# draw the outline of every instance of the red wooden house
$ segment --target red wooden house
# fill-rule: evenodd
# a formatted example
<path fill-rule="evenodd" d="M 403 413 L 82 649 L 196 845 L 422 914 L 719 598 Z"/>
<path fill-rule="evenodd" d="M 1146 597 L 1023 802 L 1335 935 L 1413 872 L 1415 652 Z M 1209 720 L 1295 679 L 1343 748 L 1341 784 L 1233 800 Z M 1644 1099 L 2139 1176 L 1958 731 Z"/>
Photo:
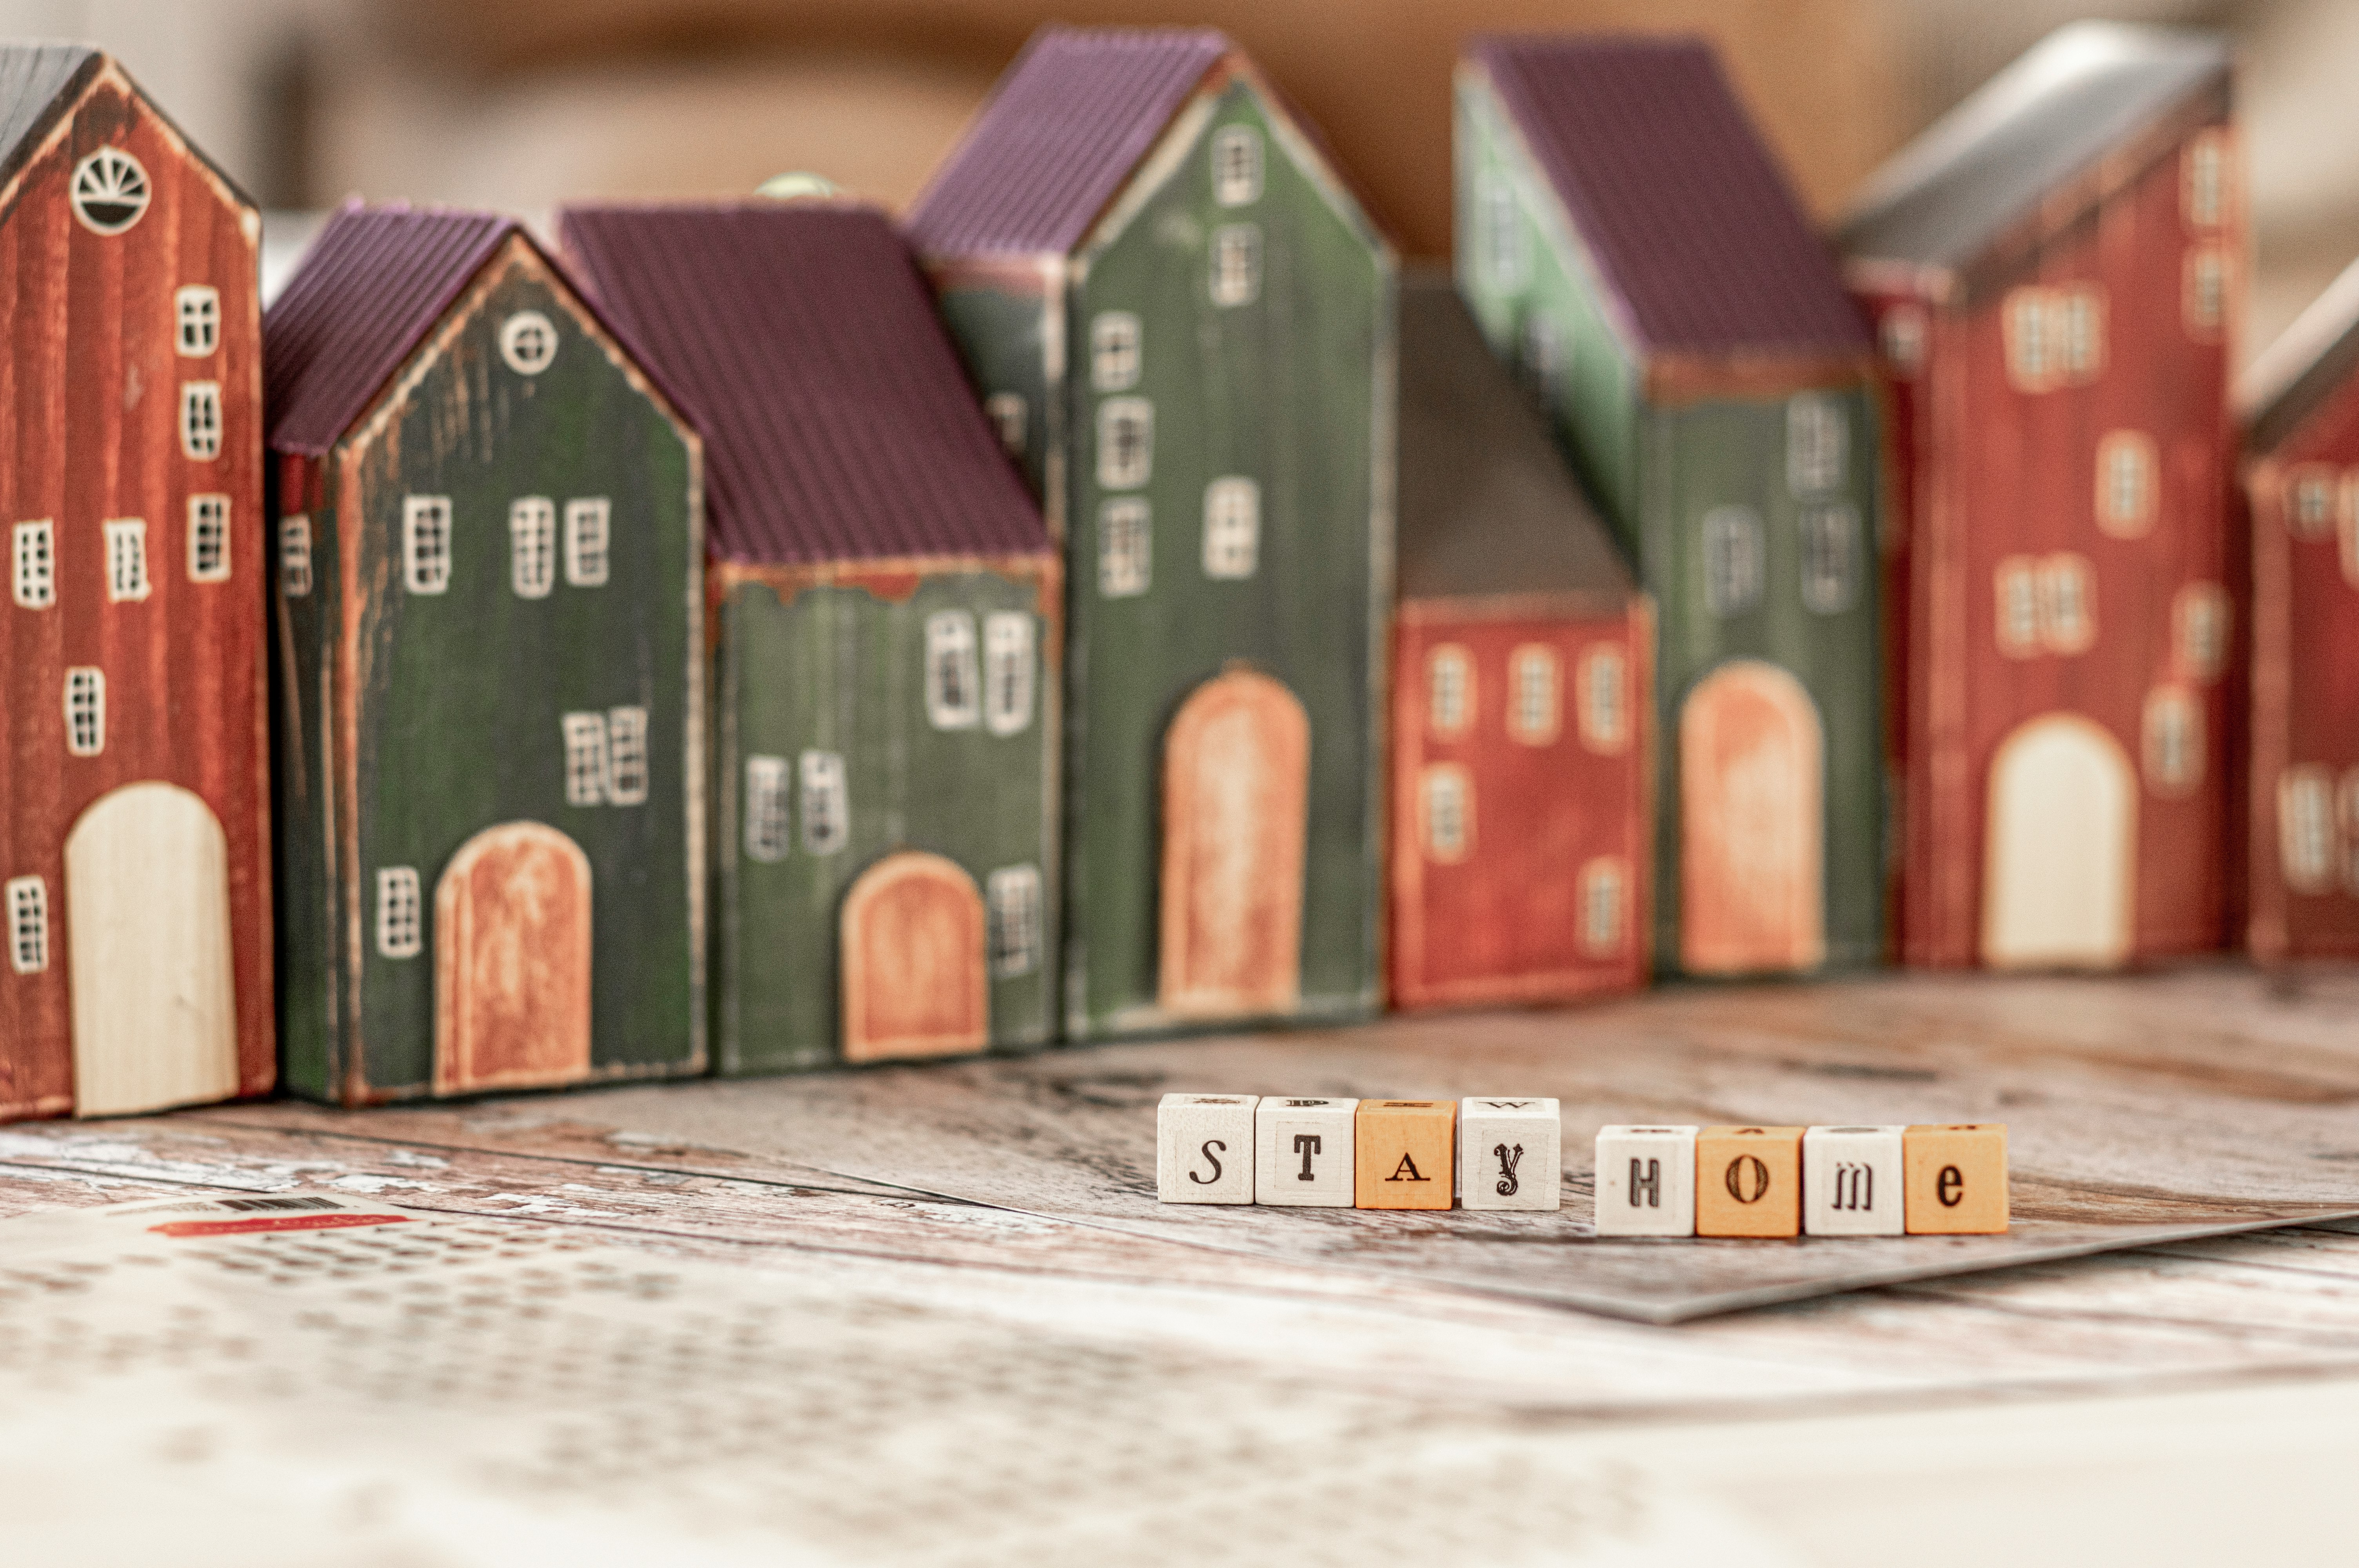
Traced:
<path fill-rule="evenodd" d="M 1642 986 L 1648 973 L 1652 616 L 1605 528 L 1566 465 L 1538 407 L 1495 357 L 1445 275 L 1405 277 L 1400 302 L 1400 402 L 1389 957 L 1391 1001 L 1398 1008 L 1560 1000 Z"/>
<path fill-rule="evenodd" d="M 10 325 L 0 372 L 0 529 L 8 538 L 10 596 L 0 615 L 0 1117 L 129 1112 L 265 1091 L 274 1080 L 263 593 L 256 211 L 103 53 L 75 46 L 0 47 L 0 292 Z"/>
<path fill-rule="evenodd" d="M 2230 844 L 2230 734 L 2238 713 L 2234 608 L 2240 570 L 2225 508 L 2229 433 L 2225 388 L 2244 245 L 2225 45 L 2210 35 L 2083 23 L 2056 32 L 1901 154 L 1875 179 L 1842 235 L 1852 285 L 1876 318 L 1891 382 L 1895 523 L 1887 546 L 1889 651 L 1900 834 L 1900 952 L 1916 964 L 2094 968 L 2219 946 L 2223 937 Z"/>

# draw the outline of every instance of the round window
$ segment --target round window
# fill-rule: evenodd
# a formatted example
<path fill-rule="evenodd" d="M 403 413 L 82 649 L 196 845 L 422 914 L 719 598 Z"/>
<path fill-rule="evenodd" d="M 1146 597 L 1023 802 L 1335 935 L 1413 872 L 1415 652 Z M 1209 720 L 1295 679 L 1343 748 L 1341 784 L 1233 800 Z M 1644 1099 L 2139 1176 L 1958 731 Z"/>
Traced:
<path fill-rule="evenodd" d="M 71 203 L 78 218 L 88 229 L 103 235 L 119 234 L 133 226 L 147 209 L 151 193 L 149 181 L 140 164 L 129 154 L 110 146 L 90 155 L 75 167 L 71 186 Z"/>
<path fill-rule="evenodd" d="M 498 339 L 501 356 L 511 369 L 522 375 L 535 375 L 547 369 L 553 361 L 558 348 L 558 333 L 549 317 L 537 310 L 523 310 L 511 315 L 502 324 Z"/>

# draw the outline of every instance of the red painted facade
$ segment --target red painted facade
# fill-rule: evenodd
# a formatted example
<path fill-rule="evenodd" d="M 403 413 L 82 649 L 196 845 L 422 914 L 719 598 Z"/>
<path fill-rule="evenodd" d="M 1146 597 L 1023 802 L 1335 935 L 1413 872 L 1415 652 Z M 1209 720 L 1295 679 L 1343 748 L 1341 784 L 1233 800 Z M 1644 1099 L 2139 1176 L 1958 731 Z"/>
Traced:
<path fill-rule="evenodd" d="M 0 910 L 0 1119 L 74 1109 L 72 890 L 66 884 L 65 841 L 88 807 L 125 784 L 157 780 L 194 793 L 217 822 L 225 839 L 238 1092 L 264 1092 L 275 1081 L 267 762 L 257 214 L 142 98 L 114 65 L 104 66 L 0 193 L 0 296 L 10 330 L 0 365 L 0 539 L 13 579 L 0 618 L 0 882 L 38 879 L 46 917 L 46 952 L 28 954 Z M 98 232 L 68 200 L 78 168 L 108 148 L 135 159 L 148 189 L 145 210 L 120 232 Z M 89 755 L 69 748 L 66 689 L 71 670 L 100 671 L 104 691 L 103 742 Z M 218 456 L 195 458 L 183 449 L 183 401 L 190 383 L 219 387 Z M 144 598 L 132 576 L 112 577 L 107 523 L 144 521 Z M 212 289 L 211 338 L 195 320 L 183 353 L 181 290 Z M 48 568 L 18 563 L 17 525 L 47 524 Z M 225 516 L 208 509 L 201 556 L 191 545 L 191 497 L 223 497 Z"/>

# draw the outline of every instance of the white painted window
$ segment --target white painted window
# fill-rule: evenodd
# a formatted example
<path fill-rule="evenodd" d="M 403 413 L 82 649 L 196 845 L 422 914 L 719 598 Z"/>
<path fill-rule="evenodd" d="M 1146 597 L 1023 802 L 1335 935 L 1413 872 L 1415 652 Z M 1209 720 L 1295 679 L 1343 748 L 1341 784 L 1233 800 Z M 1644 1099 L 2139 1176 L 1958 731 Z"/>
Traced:
<path fill-rule="evenodd" d="M 2004 306 L 2004 327 L 2009 378 L 2020 390 L 2044 390 L 2056 375 L 2057 346 L 2052 343 L 2046 290 L 2031 286 L 2010 290 Z"/>
<path fill-rule="evenodd" d="M 988 940 L 992 973 L 1000 979 L 1030 973 L 1040 965 L 1042 942 L 1041 879 L 1038 867 L 1025 865 L 995 870 L 986 878 L 986 903 L 989 928 Z"/>
<path fill-rule="evenodd" d="M 2341 850 L 2335 819 L 2332 781 L 2327 769 L 2312 764 L 2288 769 L 2280 777 L 2278 790 L 2281 864 L 2287 882 L 2295 892 L 2318 893 L 2331 892 Z"/>
<path fill-rule="evenodd" d="M 279 558 L 281 592 L 288 598 L 306 597 L 312 591 L 313 568 L 310 520 L 307 514 L 291 514 L 281 519 L 279 533 Z"/>
<path fill-rule="evenodd" d="M 1922 369 L 1927 341 L 1927 316 L 1921 307 L 1904 304 L 1888 308 L 1878 322 L 1879 340 L 1884 356 L 1893 374 L 1902 379 L 1911 379 Z"/>
<path fill-rule="evenodd" d="M 571 712 L 561 716 L 561 730 L 564 752 L 566 804 L 576 806 L 595 806 L 605 803 L 608 788 L 608 741 L 605 716 L 596 712 Z"/>
<path fill-rule="evenodd" d="M 1585 650 L 1582 657 L 1576 700 L 1579 730 L 1584 747 L 1606 754 L 1619 753 L 1626 746 L 1628 735 L 1625 657 L 1622 649 L 1612 644 L 1598 644 Z"/>
<path fill-rule="evenodd" d="M 227 581 L 231 575 L 229 521 L 230 498 L 225 494 L 194 494 L 188 500 L 187 570 L 191 581 L 209 583 Z"/>
<path fill-rule="evenodd" d="M 2185 222 L 2195 229 L 2215 229 L 2223 223 L 2227 212 L 2229 183 L 2228 134 L 2223 129 L 2207 129 L 2190 139 L 2182 156 L 2182 208 Z"/>
<path fill-rule="evenodd" d="M 1261 285 L 1261 234 L 1257 226 L 1250 224 L 1225 225 L 1213 231 L 1211 250 L 1210 296 L 1215 307 L 1236 307 L 1253 303 L 1258 297 Z"/>
<path fill-rule="evenodd" d="M 1857 509 L 1848 503 L 1802 506 L 1798 522 L 1800 547 L 1800 590 L 1805 607 L 1818 614 L 1837 614 L 1848 611 L 1855 601 L 1862 570 L 1861 532 Z"/>
<path fill-rule="evenodd" d="M 25 609 L 45 609 L 55 604 L 55 546 L 53 523 L 47 519 L 16 524 L 12 531 L 12 578 L 14 603 Z"/>
<path fill-rule="evenodd" d="M 975 622 L 971 612 L 946 610 L 928 615 L 925 624 L 925 703 L 929 724 L 938 730 L 973 729 L 982 715 Z"/>
<path fill-rule="evenodd" d="M 181 384 L 179 428 L 183 453 L 191 460 L 209 460 L 218 458 L 222 446 L 222 406 L 219 384 L 211 382 L 190 382 Z"/>
<path fill-rule="evenodd" d="M 1846 412 L 1838 399 L 1823 393 L 1807 392 L 1791 395 L 1787 404 L 1787 479 L 1790 493 L 1802 498 L 1841 489 L 1848 474 L 1850 429 Z"/>
<path fill-rule="evenodd" d="M 788 765 L 786 758 L 773 755 L 749 755 L 745 760 L 745 852 L 749 859 L 763 863 L 776 863 L 788 858 L 789 838 L 788 810 Z"/>
<path fill-rule="evenodd" d="M 176 346 L 179 355 L 199 359 L 212 355 L 219 346 L 220 302 L 218 290 L 211 286 L 193 285 L 179 287 L 175 291 Z"/>
<path fill-rule="evenodd" d="M 1092 385 L 1096 392 L 1108 393 L 1126 391 L 1136 385 L 1142 373 L 1143 337 L 1140 318 L 1129 311 L 1109 311 L 1098 313 L 1092 324 Z"/>
<path fill-rule="evenodd" d="M 1097 422 L 1097 469 L 1100 487 L 1112 490 L 1136 489 L 1147 484 L 1152 473 L 1154 406 L 1146 398 L 1129 396 L 1106 399 L 1099 407 Z"/>
<path fill-rule="evenodd" d="M 78 756 L 94 756 L 103 752 L 105 738 L 105 678 L 103 671 L 93 666 L 75 666 L 67 668 L 63 697 L 69 753 Z"/>
<path fill-rule="evenodd" d="M 1214 199 L 1221 207 L 1239 207 L 1259 200 L 1264 186 L 1264 146 L 1260 134 L 1254 126 L 1234 124 L 1217 130 L 1210 141 L 1210 152 Z"/>
<path fill-rule="evenodd" d="M 1584 952 L 1594 957 L 1620 953 L 1625 945 L 1627 874 L 1621 860 L 1603 856 L 1588 861 L 1582 870 L 1580 887 L 1580 942 Z"/>
<path fill-rule="evenodd" d="M 1473 805 L 1472 778 L 1465 767 L 1453 763 L 1439 763 L 1427 766 L 1420 778 L 1421 813 L 1427 859 L 1443 864 L 1462 862 L 1470 851 L 1473 835 Z"/>
<path fill-rule="evenodd" d="M 849 840 L 849 809 L 846 768 L 840 753 L 806 750 L 799 756 L 800 805 L 803 845 L 806 852 L 821 856 L 843 849 Z"/>
<path fill-rule="evenodd" d="M 565 508 L 565 577 L 571 587 L 601 587 L 608 582 L 610 570 L 611 503 L 609 498 L 596 497 L 568 500 Z"/>
<path fill-rule="evenodd" d="M 440 594 L 448 590 L 451 569 L 451 503 L 448 496 L 410 495 L 404 497 L 403 554 L 405 587 L 411 594 Z"/>
<path fill-rule="evenodd" d="M 1099 583 L 1103 598 L 1138 597 L 1147 592 L 1151 582 L 1151 535 L 1149 504 L 1144 498 L 1127 497 L 1108 501 L 1102 506 L 1099 517 Z"/>
<path fill-rule="evenodd" d="M 2002 558 L 1995 571 L 1995 638 L 2001 652 L 2013 657 L 2030 657 L 2039 651 L 2042 633 L 2038 563 L 2030 557 L 2017 556 Z"/>
<path fill-rule="evenodd" d="M 2082 653 L 2094 644 L 2097 638 L 2096 612 L 2092 595 L 2093 578 L 2089 562 L 2078 554 L 2060 553 L 2045 557 L 2039 565 L 2039 598 L 2043 641 L 2050 651 L 2069 654 Z"/>
<path fill-rule="evenodd" d="M 2173 598 L 2173 659 L 2184 676 L 2204 684 L 2215 681 L 2223 672 L 2228 655 L 2233 611 L 2227 589 L 2218 583 L 2200 582 L 2184 585 Z"/>
<path fill-rule="evenodd" d="M 647 743 L 647 710 L 642 706 L 623 706 L 610 708 L 607 715 L 608 800 L 617 807 L 644 805 L 649 794 L 650 768 Z"/>
<path fill-rule="evenodd" d="M 49 919 L 46 884 L 39 876 L 23 876 L 8 880 L 5 885 L 10 963 L 14 971 L 20 975 L 41 973 L 49 968 Z"/>
<path fill-rule="evenodd" d="M 2162 686 L 2152 690 L 2145 701 L 2143 718 L 2143 758 L 2147 786 L 2158 795 L 2184 795 L 2200 786 L 2204 773 L 2204 730 L 2202 711 L 2192 693 L 2180 686 Z"/>
<path fill-rule="evenodd" d="M 1544 395 L 1551 393 L 1562 378 L 1564 354 L 1556 320 L 1537 308 L 1525 313 L 1517 341 L 1517 364 L 1528 385 Z"/>
<path fill-rule="evenodd" d="M 1516 647 L 1508 658 L 1510 699 L 1506 724 L 1510 737 L 1522 744 L 1537 746 L 1552 743 L 1560 733 L 1561 713 L 1560 662 L 1555 650 L 1544 644 L 1531 643 Z"/>
<path fill-rule="evenodd" d="M 2101 375 L 2106 360 L 2105 297 L 2102 285 L 2083 284 L 2055 291 L 2051 308 L 2060 316 L 2060 327 L 2056 335 L 2061 343 L 2063 374 L 2073 383 L 2085 384 Z"/>
<path fill-rule="evenodd" d="M 1459 644 L 1443 644 L 1433 649 L 1428 656 L 1428 727 L 1438 739 L 1453 740 L 1464 736 L 1472 727 L 1474 704 L 1473 660 L 1467 649 Z"/>
<path fill-rule="evenodd" d="M 2115 537 L 2138 537 L 2150 531 L 2158 511 L 2158 466 L 2155 444 L 2148 435 L 2136 430 L 2114 430 L 2104 435 L 2098 443 L 2096 465 L 2096 519 L 2103 532 Z"/>
<path fill-rule="evenodd" d="M 141 601 L 148 598 L 152 588 L 147 568 L 146 546 L 146 522 L 139 519 L 113 519 L 103 523 L 107 566 L 107 596 L 110 602 Z"/>
<path fill-rule="evenodd" d="M 147 210 L 153 191 L 143 168 L 130 153 L 109 146 L 86 156 L 73 169 L 69 200 L 76 217 L 91 231 L 103 235 L 119 234 L 136 224 Z"/>
<path fill-rule="evenodd" d="M 1485 170 L 1477 178 L 1474 217 L 1476 257 L 1484 276 L 1494 288 L 1507 292 L 1520 288 L 1526 280 L 1527 265 L 1527 238 L 1519 206 L 1513 185 L 1496 170 Z"/>
<path fill-rule="evenodd" d="M 556 509 L 552 499 L 531 495 L 513 501 L 510 507 L 511 580 L 513 592 L 521 599 L 536 600 L 547 597 L 552 591 L 556 572 Z"/>
<path fill-rule="evenodd" d="M 2189 335 L 2197 341 L 2212 341 L 2219 337 L 2225 324 L 2230 265 L 2226 253 L 2217 244 L 2201 244 L 2190 249 L 2183 263 L 2182 302 L 2183 323 Z"/>
<path fill-rule="evenodd" d="M 1765 587 L 1765 543 L 1762 518 L 1748 507 L 1727 506 L 1712 509 L 1702 519 L 1702 563 L 1707 610 L 1715 617 L 1726 617 L 1750 611 L 1760 605 Z"/>
<path fill-rule="evenodd" d="M 1202 568 L 1208 577 L 1219 579 L 1250 579 L 1256 569 L 1259 526 L 1259 487 L 1254 479 L 1229 475 L 1211 481 L 1205 492 L 1202 544 Z"/>
<path fill-rule="evenodd" d="M 992 394 L 985 401 L 985 411 L 1003 448 L 1012 456 L 1021 457 L 1026 450 L 1028 435 L 1028 406 L 1024 396 L 1012 391 Z"/>
<path fill-rule="evenodd" d="M 423 918 L 420 879 L 417 869 L 410 867 L 386 867 L 376 871 L 376 946 L 380 956 L 391 959 L 408 959 L 419 956 L 423 946 Z"/>
<path fill-rule="evenodd" d="M 2077 284 L 2060 287 L 2024 286 L 2011 290 L 2005 299 L 2003 320 L 2008 376 L 2017 390 L 2038 394 L 2068 384 L 2086 384 L 2102 375 L 2106 359 L 2106 299 L 2102 285 Z"/>
<path fill-rule="evenodd" d="M 1035 700 L 1035 621 L 1029 613 L 1002 611 L 987 615 L 984 622 L 984 693 L 985 726 L 991 734 L 1003 737 L 1023 732 L 1031 723 Z"/>
<path fill-rule="evenodd" d="M 559 344 L 557 330 L 549 317 L 540 311 L 528 309 L 516 312 L 503 321 L 498 333 L 498 349 L 507 366 L 520 375 L 536 375 L 546 370 L 555 358 Z"/>
<path fill-rule="evenodd" d="M 2324 538 L 2335 526 L 2337 471 L 2324 464 L 2306 464 L 2294 469 L 2287 480 L 2283 508 L 2288 531 L 2298 538 L 2311 539 Z"/>

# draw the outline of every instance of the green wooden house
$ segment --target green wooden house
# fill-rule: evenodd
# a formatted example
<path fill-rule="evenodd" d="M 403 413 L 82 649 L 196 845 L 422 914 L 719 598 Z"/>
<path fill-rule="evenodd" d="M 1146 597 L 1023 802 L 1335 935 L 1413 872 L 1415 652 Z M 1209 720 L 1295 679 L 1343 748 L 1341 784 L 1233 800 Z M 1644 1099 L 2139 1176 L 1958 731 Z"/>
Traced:
<path fill-rule="evenodd" d="M 1690 41 L 1602 36 L 1499 38 L 1475 42 L 1461 65 L 1456 93 L 1457 265 L 1461 289 L 1494 351 L 1512 359 L 1553 412 L 1557 432 L 1605 508 L 1659 609 L 1656 953 L 1663 969 L 1706 974 L 1799 971 L 1877 959 L 1885 903 L 1876 563 L 1878 442 L 1870 340 L 1835 268 L 1704 44 Z"/>
<path fill-rule="evenodd" d="M 352 206 L 333 216 L 265 319 L 267 424 L 275 485 L 274 679 L 283 1077 L 298 1092 L 346 1102 L 701 1072 L 705 1062 L 701 448 L 698 441 L 546 254 L 513 222 L 483 214 Z"/>
<path fill-rule="evenodd" d="M 718 1071 L 739 1074 L 1045 1044 L 1055 1037 L 1060 570 L 1037 509 L 973 396 L 907 244 L 882 213 L 856 204 L 821 200 L 571 209 L 560 219 L 564 245 L 599 304 L 706 438 L 716 728 L 714 1052 Z"/>
<path fill-rule="evenodd" d="M 1376 1008 L 1393 456 L 1394 258 L 1314 140 L 1244 56 L 1214 31 L 1050 28 L 1037 35 L 910 213 L 910 230 L 987 409 L 1021 464 L 1066 552 L 1069 617 L 1064 1025 L 1074 1038 L 1243 1019 L 1357 1017 Z"/>

